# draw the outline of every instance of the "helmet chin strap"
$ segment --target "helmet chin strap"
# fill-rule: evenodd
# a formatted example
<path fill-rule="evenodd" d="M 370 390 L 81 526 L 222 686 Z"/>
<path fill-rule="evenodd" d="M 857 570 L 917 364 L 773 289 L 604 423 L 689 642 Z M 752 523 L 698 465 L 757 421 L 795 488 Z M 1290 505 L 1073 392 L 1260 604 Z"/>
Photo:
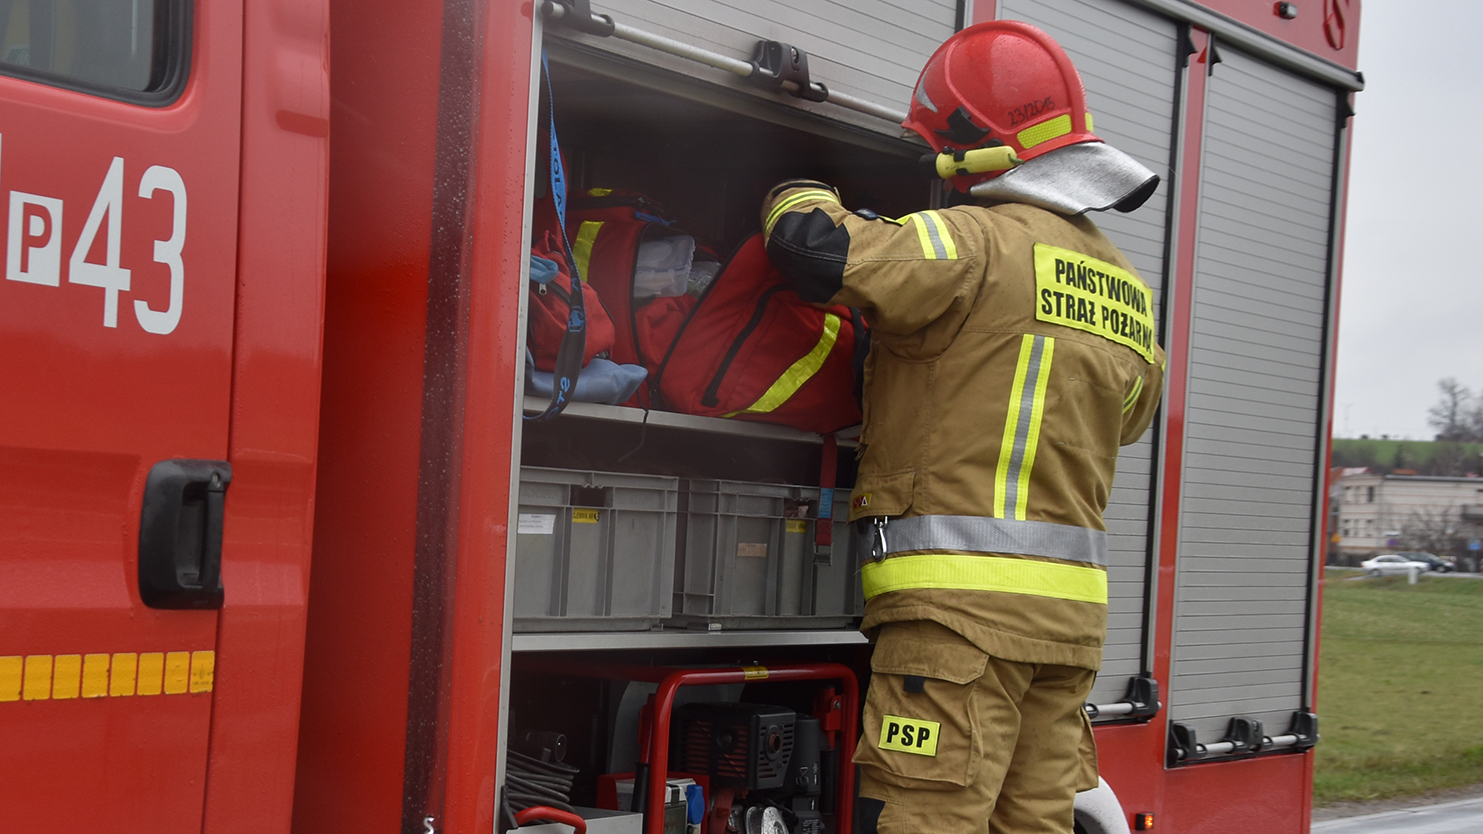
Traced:
<path fill-rule="evenodd" d="M 973 185 L 968 191 L 971 196 L 984 200 L 1025 203 L 1066 215 L 1079 215 L 1086 212 L 1113 209 L 1123 212 L 1131 212 L 1143 204 L 1157 189 L 1159 176 L 1126 154 L 1102 142 L 1086 142 L 1067 146 L 1031 159 L 990 180 Z"/>

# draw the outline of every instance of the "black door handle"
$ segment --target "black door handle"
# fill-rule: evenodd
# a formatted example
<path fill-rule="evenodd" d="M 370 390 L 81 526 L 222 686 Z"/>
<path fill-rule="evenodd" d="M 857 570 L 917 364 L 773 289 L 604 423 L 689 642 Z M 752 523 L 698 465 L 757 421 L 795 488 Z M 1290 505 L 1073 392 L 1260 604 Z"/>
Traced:
<path fill-rule="evenodd" d="M 220 578 L 225 494 L 231 479 L 231 466 L 227 461 L 171 459 L 154 464 L 146 481 L 141 517 L 138 554 L 140 595 L 147 607 L 167 609 L 220 609 L 225 598 Z"/>

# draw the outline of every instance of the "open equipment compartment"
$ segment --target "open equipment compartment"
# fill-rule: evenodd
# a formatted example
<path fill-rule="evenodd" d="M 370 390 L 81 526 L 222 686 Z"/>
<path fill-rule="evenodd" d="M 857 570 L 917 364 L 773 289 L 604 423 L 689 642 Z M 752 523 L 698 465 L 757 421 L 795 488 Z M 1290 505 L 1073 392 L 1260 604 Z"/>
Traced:
<path fill-rule="evenodd" d="M 571 196 L 599 187 L 637 192 L 658 205 L 677 228 L 724 257 L 761 227 L 760 206 L 767 191 L 786 178 L 818 178 L 838 187 L 846 204 L 894 216 L 924 208 L 942 192 L 917 168 L 923 145 L 900 137 L 900 129 L 882 119 L 883 133 L 798 108 L 786 94 L 769 97 L 708 82 L 704 68 L 693 77 L 598 50 L 555 33 L 546 35 L 551 100 Z M 782 485 L 818 485 L 821 447 L 818 436 L 788 428 L 744 422 L 576 403 L 555 420 L 526 424 L 522 436 L 522 466 L 737 482 L 764 490 Z M 784 606 L 794 617 L 732 618 L 727 627 L 846 628 L 861 613 L 852 555 L 839 512 L 853 480 L 854 450 L 846 447 L 839 455 L 834 546 L 826 559 L 809 552 L 800 576 L 788 579 L 792 595 L 809 594 L 805 604 Z M 561 608 L 541 605 L 555 616 L 517 617 L 517 631 L 619 630 L 643 625 L 643 619 L 583 617 L 562 621 Z M 671 558 L 656 552 L 649 561 L 667 565 L 684 558 L 686 480 L 681 480 L 680 524 Z M 560 576 L 561 570 L 518 563 L 536 551 L 527 548 L 517 555 L 517 578 Z M 546 588 L 541 599 L 566 600 L 564 589 Z M 613 563 L 640 561 L 627 554 L 606 554 Z M 668 604 L 649 613 L 653 622 L 670 613 Z"/>
<path fill-rule="evenodd" d="M 556 130 L 572 195 L 594 188 L 631 189 L 658 204 L 679 229 L 726 257 L 761 226 L 760 207 L 766 191 L 787 178 L 818 178 L 839 188 L 845 204 L 894 217 L 933 205 L 940 191 L 916 166 L 924 146 L 898 137 L 899 129 L 884 120 L 880 133 L 796 107 L 786 95 L 769 98 L 708 82 L 705 68 L 689 76 L 590 48 L 556 33 L 546 37 Z M 591 803 L 594 780 L 605 770 L 628 768 L 628 733 L 615 723 L 621 682 L 555 685 L 537 670 L 575 661 L 632 658 L 645 665 L 730 664 L 752 668 L 778 663 L 827 660 L 864 672 L 868 646 L 854 627 L 863 611 L 855 553 L 845 519 L 857 452 L 846 436 L 837 451 L 832 544 L 826 552 L 816 552 L 815 519 L 766 518 L 779 539 L 792 538 L 791 578 L 780 578 L 781 553 L 766 580 L 777 588 L 750 584 L 741 598 L 700 603 L 701 616 L 674 618 L 666 595 L 662 623 L 639 617 L 565 617 L 558 603 L 572 594 L 546 584 L 571 571 L 571 560 L 532 567 L 529 547 L 516 552 L 515 577 L 540 592 L 516 605 L 512 686 L 512 745 L 522 747 L 527 733 L 554 729 L 572 738 L 571 758 L 583 771 L 575 777 L 574 800 Z M 809 512 L 817 516 L 824 444 L 819 436 L 789 427 L 575 402 L 557 419 L 524 423 L 521 437 L 522 513 L 564 516 L 610 499 L 588 487 L 636 478 L 678 484 L 679 499 L 669 554 L 603 554 L 605 564 L 671 564 L 677 603 L 686 567 L 687 524 L 696 523 L 693 494 L 729 481 L 743 494 L 784 494 L 812 502 Z M 817 694 L 808 688 L 765 702 L 809 709 Z M 544 410 L 544 398 L 527 396 L 525 414 Z M 525 501 L 547 491 L 550 510 Z M 520 617 L 521 606 L 541 606 L 542 615 Z M 836 821 L 831 800 L 823 810 L 830 831 Z M 752 614 L 760 595 L 778 598 Z M 545 519 L 531 519 L 530 530 L 544 529 Z"/>

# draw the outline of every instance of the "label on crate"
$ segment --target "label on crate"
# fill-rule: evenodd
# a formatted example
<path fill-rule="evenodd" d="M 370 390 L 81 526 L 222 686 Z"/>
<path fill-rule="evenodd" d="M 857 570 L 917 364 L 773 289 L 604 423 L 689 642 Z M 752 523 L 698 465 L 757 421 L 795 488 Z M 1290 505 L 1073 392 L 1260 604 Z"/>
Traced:
<path fill-rule="evenodd" d="M 738 542 L 736 554 L 738 558 L 766 558 L 768 548 L 766 543 L 756 543 Z"/>
<path fill-rule="evenodd" d="M 594 509 L 590 509 L 574 508 L 572 511 L 572 523 L 589 523 L 593 524 L 598 523 L 600 510 Z"/>
<path fill-rule="evenodd" d="M 551 514 L 520 513 L 518 517 L 517 534 L 551 535 L 554 531 L 555 515 Z"/>
<path fill-rule="evenodd" d="M 786 519 L 786 533 L 807 533 L 807 521 L 799 519 Z"/>

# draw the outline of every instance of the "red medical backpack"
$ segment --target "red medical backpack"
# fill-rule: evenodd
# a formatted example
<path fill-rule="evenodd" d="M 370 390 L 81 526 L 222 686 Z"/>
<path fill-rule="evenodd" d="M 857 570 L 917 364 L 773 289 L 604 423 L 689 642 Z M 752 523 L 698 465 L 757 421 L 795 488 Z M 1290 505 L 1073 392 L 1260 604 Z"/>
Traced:
<path fill-rule="evenodd" d="M 663 296 L 636 305 L 633 292 L 639 245 L 645 241 L 684 233 L 663 217 L 662 209 L 639 194 L 622 190 L 593 189 L 570 200 L 567 231 L 586 284 L 599 292 L 612 319 L 615 335 L 611 356 L 614 362 L 643 365 L 650 373 L 645 388 L 626 404 L 704 416 L 736 418 L 785 425 L 817 433 L 831 432 L 860 423 L 859 378 L 869 340 L 859 312 L 843 306 L 821 307 L 801 301 L 769 263 L 760 234 L 745 240 L 698 299 L 689 295 Z"/>
<path fill-rule="evenodd" d="M 561 227 L 554 201 L 548 192 L 538 198 L 533 208 L 531 254 L 555 263 L 558 269 L 557 276 L 546 284 L 530 281 L 530 300 L 527 319 L 527 345 L 533 355 L 535 367 L 540 371 L 554 371 L 560 346 L 566 335 L 571 307 L 572 273 L 561 237 Z M 596 356 L 610 352 L 614 346 L 615 337 L 614 326 L 600 296 L 601 292 L 592 287 L 584 275 L 583 301 L 586 329 L 585 349 L 581 364 L 583 368 Z"/>
<path fill-rule="evenodd" d="M 823 434 L 860 423 L 859 380 L 869 340 L 865 325 L 857 310 L 842 306 L 820 306 L 801 301 L 770 263 L 760 233 L 744 241 L 689 313 L 651 382 L 664 409 L 683 413 L 774 423 Z"/>

